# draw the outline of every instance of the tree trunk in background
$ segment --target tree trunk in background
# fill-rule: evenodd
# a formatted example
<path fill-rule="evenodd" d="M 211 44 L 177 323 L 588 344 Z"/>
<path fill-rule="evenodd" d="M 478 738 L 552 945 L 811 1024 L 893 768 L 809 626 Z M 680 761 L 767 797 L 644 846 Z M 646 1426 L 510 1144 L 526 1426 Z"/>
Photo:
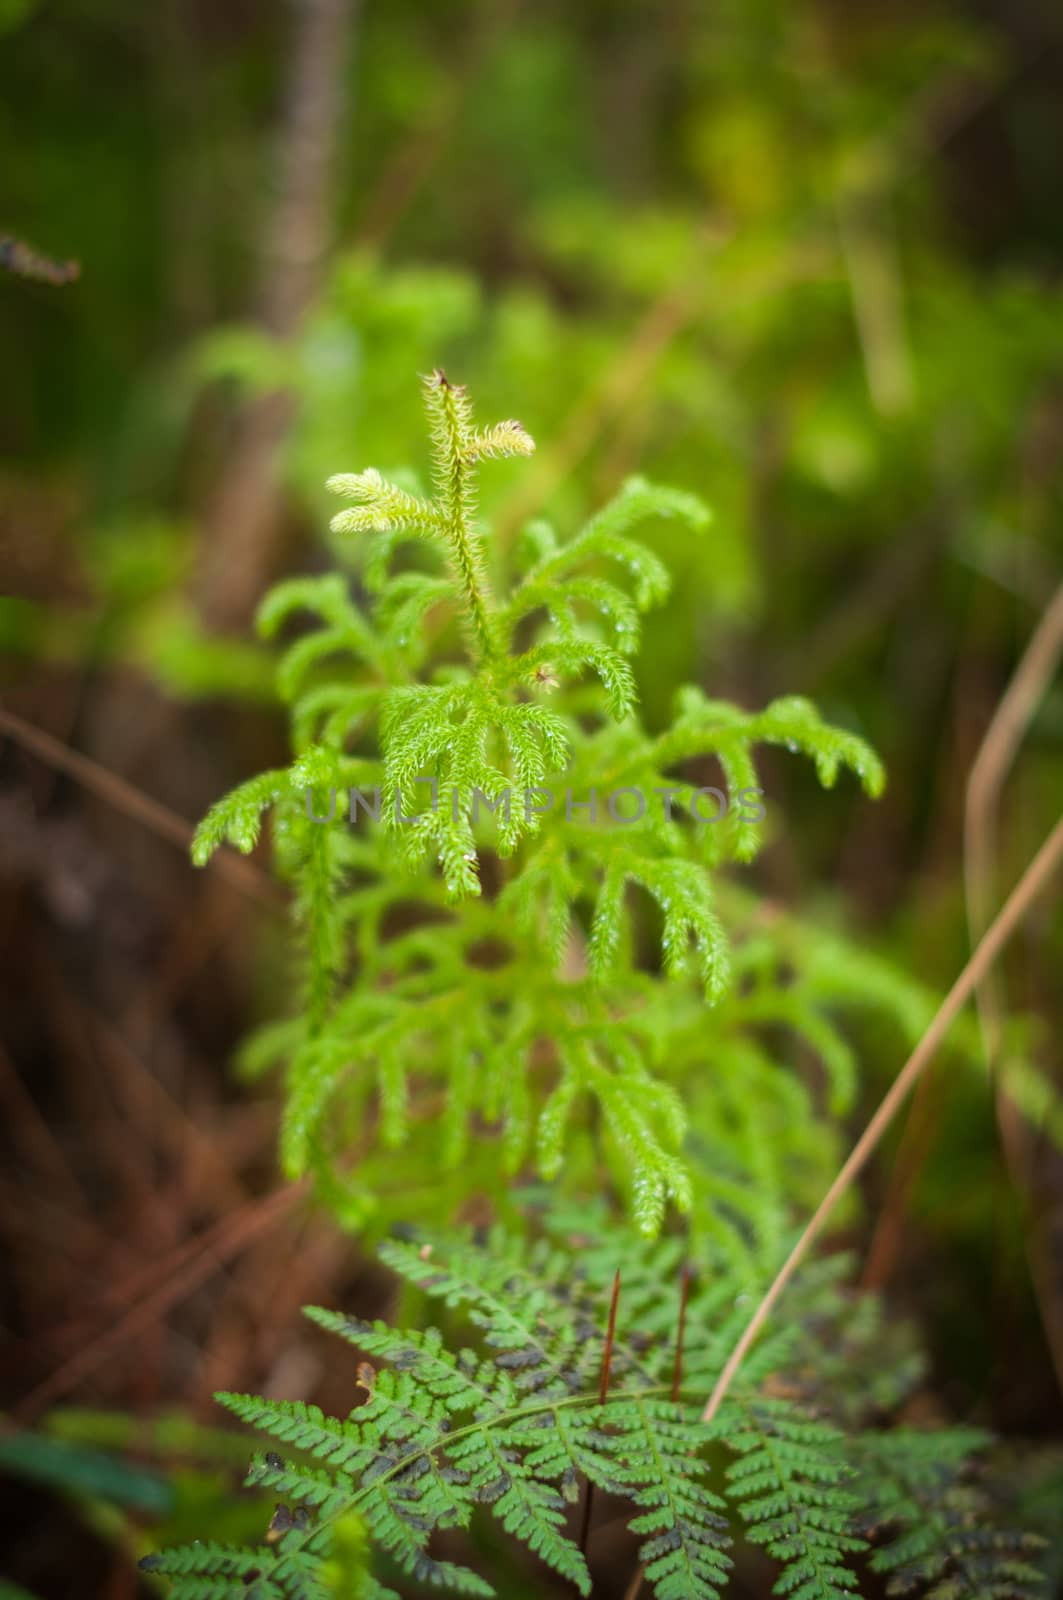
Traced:
<path fill-rule="evenodd" d="M 358 0 L 294 0 L 294 23 L 287 105 L 279 132 L 278 191 L 266 228 L 259 317 L 263 326 L 278 339 L 291 338 L 319 287 L 329 242 L 333 166 L 342 112 L 348 37 Z M 293 416 L 293 397 L 277 392 L 253 399 L 238 417 L 224 472 L 204 514 L 200 564 L 196 580 L 198 608 L 206 625 L 219 631 L 244 627 L 273 569 L 282 526 L 283 500 L 277 472 L 278 456 Z"/>

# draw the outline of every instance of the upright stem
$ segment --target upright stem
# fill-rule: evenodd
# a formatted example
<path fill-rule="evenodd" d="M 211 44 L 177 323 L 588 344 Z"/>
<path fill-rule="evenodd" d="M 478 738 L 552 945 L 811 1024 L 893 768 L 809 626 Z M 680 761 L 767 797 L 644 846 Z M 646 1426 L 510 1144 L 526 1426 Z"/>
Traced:
<path fill-rule="evenodd" d="M 621 1274 L 618 1268 L 614 1276 L 607 1331 L 601 1366 L 599 1388 L 599 1404 L 604 1405 L 608 1392 L 616 1328 L 618 1304 L 621 1282 Z M 579 1540 L 579 1550 L 585 1555 L 589 1536 L 594 1490 L 593 1481 L 587 1480 Z"/>
<path fill-rule="evenodd" d="M 436 453 L 437 497 L 446 520 L 455 571 L 464 591 L 472 636 L 483 660 L 491 661 L 497 654 L 492 601 L 481 552 L 472 522 L 475 505 L 472 458 L 469 450 L 471 420 L 464 388 L 452 385 L 441 370 L 429 377 L 426 385 Z"/>

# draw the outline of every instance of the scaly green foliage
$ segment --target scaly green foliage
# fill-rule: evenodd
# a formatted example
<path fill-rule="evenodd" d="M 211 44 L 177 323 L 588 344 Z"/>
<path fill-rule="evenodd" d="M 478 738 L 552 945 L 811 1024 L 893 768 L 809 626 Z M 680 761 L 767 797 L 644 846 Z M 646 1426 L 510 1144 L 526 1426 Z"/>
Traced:
<path fill-rule="evenodd" d="M 311 1170 L 340 1216 L 357 1225 L 389 1184 L 373 1153 L 404 1146 L 422 1181 L 460 1170 L 493 1186 L 491 1163 L 515 1174 L 530 1155 L 547 1178 L 569 1163 L 610 1167 L 644 1232 L 656 1232 L 669 1202 L 688 1210 L 694 1193 L 680 1088 L 721 1045 L 714 1067 L 724 1120 L 750 1113 L 757 1073 L 774 1069 L 756 1044 L 758 1028 L 780 1024 L 805 1035 L 824 1060 L 837 1110 L 852 1092 L 853 1070 L 845 1046 L 819 1011 L 780 984 L 756 983 L 731 1018 L 714 1027 L 706 1008 L 728 995 L 732 953 L 713 900 L 712 869 L 755 856 L 763 810 L 753 749 L 766 742 L 808 754 L 826 787 L 848 766 L 874 795 L 883 783 L 879 761 L 862 740 L 825 724 L 808 701 L 786 696 L 755 714 L 683 689 L 671 725 L 653 734 L 636 719 L 633 666 L 642 612 L 666 598 L 669 575 L 633 530 L 648 519 L 673 518 L 703 538 L 710 515 L 694 496 L 633 479 L 567 543 L 542 521 L 524 530 L 511 578 L 475 517 L 476 474 L 482 460 L 530 454 L 533 442 L 514 420 L 477 430 L 465 392 L 437 371 L 423 384 L 431 438 L 432 496 L 389 483 L 372 469 L 333 478 L 328 486 L 351 504 L 332 520 L 335 533 L 363 541 L 368 604 L 337 575 L 290 580 L 261 606 L 262 631 L 271 635 L 303 611 L 319 624 L 287 646 L 277 679 L 291 705 L 297 757 L 289 768 L 252 779 L 214 806 L 195 836 L 194 859 L 203 864 L 223 840 L 247 852 L 271 811 L 278 861 L 292 884 L 306 960 L 297 1013 L 250 1049 L 252 1066 L 285 1062 L 288 1082 L 281 1151 L 289 1175 Z M 468 1138 L 473 1124 L 496 1134 L 495 1155 L 478 1166 Z M 435 553 L 431 566 L 395 556 L 411 540 Z M 703 788 L 707 760 L 719 769 L 717 783 Z M 645 948 L 656 921 L 659 955 Z M 815 1121 L 809 1107 L 795 1138 Z"/>
<path fill-rule="evenodd" d="M 934 1464 L 935 1435 L 856 1430 L 848 1434 L 782 1393 L 814 1359 L 822 1336 L 846 1339 L 855 1310 L 819 1267 L 790 1293 L 788 1325 L 760 1345 L 712 1425 L 701 1422 L 700 1410 L 744 1317 L 725 1263 L 709 1255 L 689 1286 L 682 1346 L 677 1349 L 683 1279 L 676 1240 L 641 1245 L 591 1210 L 577 1233 L 563 1213 L 546 1217 L 546 1234 L 531 1245 L 496 1228 L 482 1244 L 455 1235 L 385 1244 L 383 1261 L 477 1331 L 475 1348 L 450 1343 L 437 1328 L 404 1331 L 315 1308 L 309 1316 L 362 1353 L 357 1380 L 365 1400 L 342 1419 L 301 1403 L 230 1394 L 218 1397 L 227 1408 L 273 1442 L 252 1461 L 248 1482 L 281 1498 L 272 1523 L 274 1541 L 251 1552 L 202 1544 L 151 1556 L 145 1565 L 174 1579 L 173 1600 L 279 1597 L 302 1600 L 328 1592 L 323 1572 L 335 1560 L 335 1530 L 357 1520 L 375 1554 L 366 1594 L 380 1597 L 392 1572 L 469 1594 L 494 1593 L 486 1579 L 433 1554 L 433 1536 L 485 1514 L 585 1595 L 592 1577 L 576 1534 L 578 1503 L 588 1483 L 624 1501 L 647 1588 L 661 1600 L 715 1600 L 729 1585 L 736 1511 L 778 1567 L 777 1591 L 805 1600 L 843 1600 L 858 1587 L 853 1561 L 867 1549 L 863 1526 L 869 1504 L 890 1524 L 911 1525 L 915 1500 L 928 1519 L 915 1525 L 921 1544 L 886 1544 L 870 1558 L 883 1571 L 935 1580 L 948 1561 L 953 1600 L 1031 1593 L 1037 1576 L 987 1520 L 970 1529 L 941 1487 L 985 1441 L 978 1434 L 945 1434 L 943 1466 Z M 623 1262 L 615 1331 L 608 1334 L 613 1267 Z M 603 1401 L 599 1381 L 608 1349 L 610 1381 Z"/>

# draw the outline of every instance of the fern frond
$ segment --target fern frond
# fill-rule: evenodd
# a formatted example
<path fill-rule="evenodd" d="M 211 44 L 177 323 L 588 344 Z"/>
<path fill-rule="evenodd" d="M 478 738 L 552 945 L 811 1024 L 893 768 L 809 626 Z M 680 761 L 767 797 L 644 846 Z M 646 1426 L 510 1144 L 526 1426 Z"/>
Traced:
<path fill-rule="evenodd" d="M 275 1446 L 254 1456 L 248 1481 L 295 1505 L 278 1546 L 251 1552 L 199 1545 L 148 1559 L 153 1569 L 174 1576 L 177 1600 L 212 1591 L 188 1585 L 215 1583 L 221 1596 L 256 1572 L 281 1595 L 314 1594 L 350 1536 L 359 1551 L 367 1542 L 411 1579 L 469 1593 L 491 1593 L 485 1579 L 437 1558 L 433 1537 L 486 1514 L 583 1594 L 590 1594 L 591 1574 L 575 1538 L 574 1509 L 584 1480 L 624 1502 L 648 1589 L 661 1600 L 719 1600 L 732 1568 L 731 1510 L 781 1567 L 776 1591 L 810 1600 L 843 1600 L 857 1589 L 851 1565 L 874 1521 L 901 1534 L 874 1552 L 872 1564 L 901 1583 L 931 1583 L 935 1597 L 1027 1595 L 1031 1568 L 1024 1547 L 973 1522 L 956 1480 L 984 1437 L 968 1429 L 925 1435 L 839 1431 L 780 1397 L 822 1341 L 846 1337 L 851 1301 L 838 1287 L 838 1261 L 813 1264 L 788 1291 L 788 1319 L 757 1346 L 712 1425 L 700 1422 L 702 1405 L 747 1314 L 735 1301 L 736 1280 L 718 1255 L 701 1258 L 703 1270 L 681 1291 L 682 1240 L 637 1241 L 594 1205 L 547 1211 L 544 1234 L 531 1242 L 497 1227 L 478 1244 L 461 1233 L 397 1240 L 382 1247 L 386 1265 L 434 1299 L 475 1346 L 450 1341 L 435 1327 L 404 1331 L 319 1308 L 307 1315 L 358 1352 L 357 1389 L 366 1399 L 341 1420 L 299 1403 L 223 1394 L 220 1402 Z M 675 1341 L 680 1294 L 689 1295 L 679 1384 Z M 615 1326 L 610 1316 L 612 1280 L 619 1264 L 622 1283 Z M 612 1375 L 603 1400 L 599 1373 L 608 1346 Z M 732 1463 L 718 1475 L 721 1453 Z"/>
<path fill-rule="evenodd" d="M 291 1535 L 281 1538 L 274 1549 L 264 1545 L 248 1553 L 211 1543 L 200 1543 L 141 1560 L 141 1569 L 170 1578 L 174 1600 L 249 1600 L 329 1600 L 322 1563 L 313 1552 L 294 1547 Z M 392 1594 L 367 1577 L 363 1593 L 381 1600 Z M 343 1578 L 353 1587 L 357 1574 L 348 1561 Z"/>
<path fill-rule="evenodd" d="M 630 1530 L 644 1539 L 638 1553 L 646 1580 L 660 1600 L 685 1600 L 693 1595 L 713 1599 L 725 1588 L 731 1561 L 726 1552 L 731 1542 L 722 1498 L 706 1489 L 701 1481 L 708 1473 L 706 1462 L 691 1454 L 696 1429 L 684 1408 L 667 1400 L 638 1398 L 603 1407 L 603 1414 L 622 1441 L 619 1461 L 595 1480 L 602 1488 L 628 1496 L 641 1512 L 630 1521 Z M 703 1444 L 708 1442 L 711 1430 L 705 1429 Z"/>
<path fill-rule="evenodd" d="M 475 1594 L 492 1592 L 482 1579 L 434 1558 L 428 1547 L 433 1532 L 466 1525 L 478 1506 L 584 1594 L 590 1594 L 590 1575 L 569 1523 L 581 1475 L 629 1501 L 652 1592 L 667 1599 L 715 1600 L 726 1572 L 728 1536 L 719 1498 L 704 1486 L 708 1467 L 698 1456 L 711 1437 L 692 1406 L 668 1400 L 647 1371 L 625 1365 L 624 1391 L 599 1402 L 596 1367 L 603 1347 L 605 1302 L 598 1285 L 573 1288 L 569 1255 L 545 1243 L 529 1256 L 521 1243 L 496 1232 L 487 1252 L 456 1242 L 438 1257 L 426 1246 L 389 1245 L 383 1252 L 388 1263 L 448 1305 L 463 1309 L 480 1333 L 485 1353 L 449 1348 L 438 1331 L 401 1332 L 324 1310 L 310 1311 L 314 1320 L 387 1368 L 362 1364 L 359 1381 L 370 1397 L 345 1420 L 326 1418 L 317 1407 L 232 1395 L 218 1396 L 225 1406 L 282 1448 L 254 1457 L 248 1481 L 286 1495 L 303 1509 L 307 1523 L 285 1535 L 281 1550 L 314 1576 L 331 1557 L 333 1529 L 354 1514 L 364 1523 L 373 1544 L 413 1578 Z M 222 1579 L 256 1570 L 252 1555 L 213 1547 L 200 1558 L 190 1549 L 161 1556 L 159 1569 L 179 1578 L 192 1570 Z"/>
<path fill-rule="evenodd" d="M 899 1427 L 888 1432 L 866 1435 L 855 1440 L 853 1454 L 861 1470 L 854 1486 L 865 1508 L 864 1519 L 868 1533 L 890 1532 L 871 1557 L 870 1567 L 887 1578 L 887 1594 L 900 1596 L 918 1593 L 932 1600 L 1035 1600 L 1043 1591 L 1043 1576 L 1033 1561 L 1041 1542 L 1033 1537 L 994 1523 L 987 1498 L 970 1479 L 970 1462 L 991 1440 L 981 1429 L 957 1428 L 926 1432 Z"/>
<path fill-rule="evenodd" d="M 844 1560 L 867 1547 L 865 1541 L 850 1531 L 860 1502 L 845 1485 L 853 1476 L 844 1459 L 842 1435 L 824 1424 L 804 1419 L 780 1403 L 762 1398 L 749 1404 L 728 1430 L 728 1441 L 739 1457 L 728 1469 L 728 1476 L 751 1541 L 762 1545 L 784 1565 L 778 1591 L 800 1600 L 843 1600 L 856 1589 L 856 1579 Z"/>

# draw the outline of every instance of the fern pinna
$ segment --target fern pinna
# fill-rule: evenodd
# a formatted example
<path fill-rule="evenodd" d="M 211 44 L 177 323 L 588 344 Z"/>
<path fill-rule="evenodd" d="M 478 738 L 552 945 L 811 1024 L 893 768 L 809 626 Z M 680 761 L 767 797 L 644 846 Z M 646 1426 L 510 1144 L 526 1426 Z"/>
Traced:
<path fill-rule="evenodd" d="M 930 1433 L 869 1428 L 859 1352 L 894 1383 L 894 1405 L 914 1378 L 904 1356 L 891 1360 L 865 1307 L 837 1289 L 831 1269 L 820 1266 L 792 1289 L 787 1325 L 761 1343 L 711 1426 L 700 1421 L 703 1403 L 745 1318 L 725 1261 L 706 1257 L 692 1284 L 676 1240 L 640 1243 L 590 1209 L 576 1233 L 571 1215 L 547 1214 L 544 1234 L 530 1244 L 497 1228 L 478 1242 L 463 1234 L 389 1242 L 381 1254 L 391 1268 L 440 1303 L 460 1338 L 471 1323 L 476 1342 L 452 1344 L 435 1328 L 408 1332 L 315 1308 L 310 1317 L 357 1348 L 360 1403 L 343 1419 L 310 1405 L 231 1394 L 218 1397 L 233 1414 L 267 1436 L 270 1447 L 254 1458 L 247 1481 L 279 1498 L 265 1542 L 251 1550 L 202 1543 L 148 1557 L 144 1566 L 173 1580 L 172 1600 L 316 1600 L 331 1593 L 395 1598 L 391 1583 L 408 1578 L 468 1594 L 494 1593 L 485 1577 L 445 1559 L 445 1533 L 486 1515 L 584 1595 L 592 1589 L 578 1503 L 592 1485 L 626 1503 L 632 1561 L 643 1563 L 643 1583 L 662 1600 L 711 1600 L 725 1592 L 743 1544 L 760 1545 L 775 1568 L 776 1592 L 803 1600 L 848 1600 L 867 1566 L 890 1575 L 890 1593 L 932 1593 L 941 1600 L 1033 1595 L 1039 1583 L 1027 1542 L 983 1516 L 973 1526 L 967 1463 L 988 1441 L 970 1429 Z M 850 1346 L 843 1380 L 820 1385 L 816 1370 L 823 1338 Z M 616 1262 L 623 1262 L 618 1301 L 611 1292 Z M 862 1390 L 863 1406 L 840 1415 Z"/>
<path fill-rule="evenodd" d="M 650 734 L 637 719 L 632 665 L 642 612 L 666 598 L 668 573 L 632 530 L 658 517 L 678 519 L 702 539 L 711 518 L 694 496 L 633 479 L 567 543 L 544 521 L 530 523 L 512 552 L 491 548 L 475 516 L 475 477 L 484 460 L 530 454 L 533 441 L 516 421 L 477 430 L 465 392 L 437 371 L 423 385 L 431 438 L 433 493 L 425 497 L 369 471 L 332 478 L 329 487 L 351 504 L 332 521 L 337 538 L 358 541 L 362 593 L 338 573 L 283 582 L 263 603 L 260 626 L 270 636 L 304 613 L 317 622 L 286 648 L 278 681 L 292 707 L 295 760 L 249 781 L 214 806 L 197 831 L 193 857 L 201 865 L 224 840 L 248 852 L 271 811 L 277 860 L 292 884 L 304 955 L 302 988 L 293 1018 L 266 1028 L 244 1053 L 248 1071 L 284 1064 L 287 1084 L 281 1155 L 288 1175 L 311 1171 L 339 1216 L 357 1226 L 400 1185 L 407 1215 L 420 1194 L 434 1209 L 533 1160 L 546 1178 L 563 1168 L 598 1184 L 607 1168 L 646 1234 L 657 1231 L 668 1202 L 689 1210 L 699 1181 L 686 1140 L 685 1088 L 715 1059 L 720 1093 L 701 1125 L 729 1123 L 751 1101 L 735 1085 L 768 1073 L 789 1102 L 802 1092 L 757 1043 L 766 1026 L 798 1031 L 823 1059 L 838 1110 L 852 1089 L 848 1052 L 819 1006 L 760 983 L 730 1008 L 732 955 L 714 900 L 712 868 L 756 854 L 762 815 L 753 748 L 762 741 L 807 753 L 826 786 L 847 766 L 876 794 L 882 768 L 864 741 L 823 723 L 811 703 L 791 696 L 753 714 L 685 688 L 670 727 Z M 660 932 L 657 959 L 645 947 L 654 903 Z M 716 759 L 716 784 L 702 782 L 706 758 Z"/>

